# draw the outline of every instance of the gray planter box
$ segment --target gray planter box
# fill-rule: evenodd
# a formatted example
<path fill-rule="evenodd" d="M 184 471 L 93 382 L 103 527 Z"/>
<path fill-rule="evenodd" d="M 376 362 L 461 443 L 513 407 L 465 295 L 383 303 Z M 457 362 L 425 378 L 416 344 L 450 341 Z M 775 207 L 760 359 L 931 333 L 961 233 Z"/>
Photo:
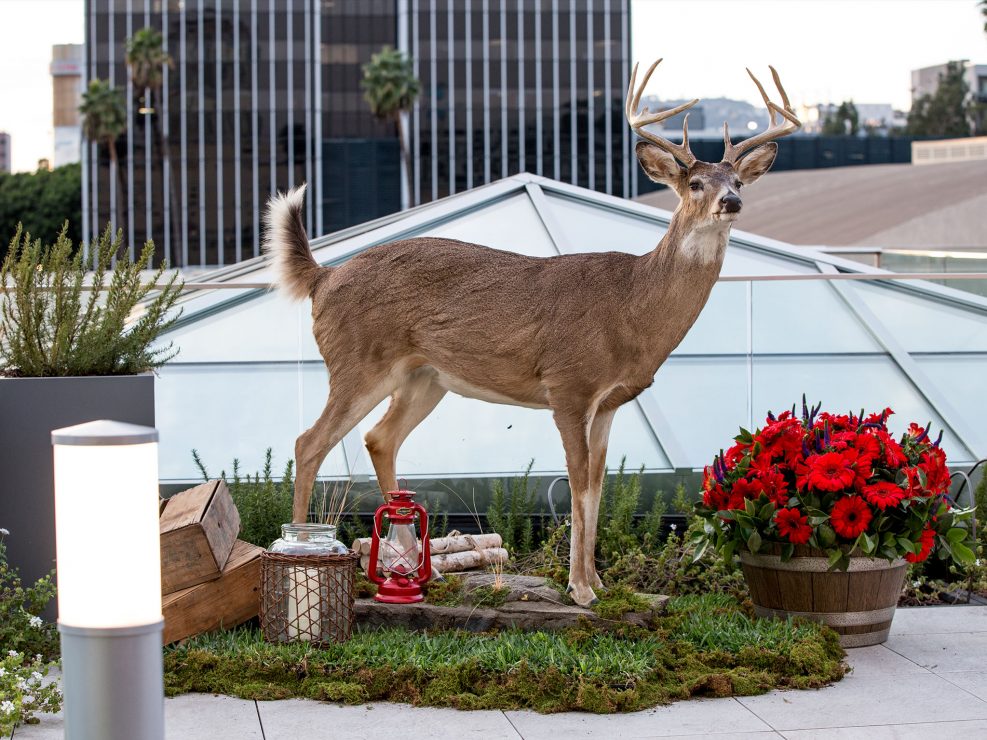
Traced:
<path fill-rule="evenodd" d="M 12 532 L 5 539 L 9 562 L 18 568 L 24 584 L 31 584 L 54 568 L 55 554 L 52 430 L 98 419 L 109 419 L 154 427 L 154 374 L 149 373 L 135 376 L 106 376 L 47 378 L 0 378 L 0 526 Z M 93 537 L 112 537 L 116 528 L 127 524 L 115 519 L 113 512 L 106 512 L 105 530 L 91 533 Z M 53 603 L 45 614 L 52 620 L 56 611 Z"/>

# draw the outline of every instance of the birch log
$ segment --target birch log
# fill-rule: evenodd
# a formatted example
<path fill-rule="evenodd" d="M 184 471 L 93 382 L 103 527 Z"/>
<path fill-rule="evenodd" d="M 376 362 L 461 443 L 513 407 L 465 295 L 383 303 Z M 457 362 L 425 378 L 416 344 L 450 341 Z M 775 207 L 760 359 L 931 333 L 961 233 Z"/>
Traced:
<path fill-rule="evenodd" d="M 431 556 L 431 562 L 434 568 L 441 572 L 455 572 L 483 567 L 490 565 L 506 563 L 508 559 L 507 549 L 502 548 L 488 548 L 480 550 L 472 550 Z M 361 568 L 366 571 L 369 564 L 369 555 L 362 555 L 360 560 Z"/>
<path fill-rule="evenodd" d="M 435 556 L 477 550 L 481 550 L 493 548 L 502 548 L 503 544 L 501 535 L 492 532 L 492 534 L 470 535 L 463 535 L 453 534 L 447 537 L 430 539 L 430 547 L 434 562 Z M 370 555 L 372 538 L 360 538 L 355 540 L 351 549 L 362 556 Z"/>

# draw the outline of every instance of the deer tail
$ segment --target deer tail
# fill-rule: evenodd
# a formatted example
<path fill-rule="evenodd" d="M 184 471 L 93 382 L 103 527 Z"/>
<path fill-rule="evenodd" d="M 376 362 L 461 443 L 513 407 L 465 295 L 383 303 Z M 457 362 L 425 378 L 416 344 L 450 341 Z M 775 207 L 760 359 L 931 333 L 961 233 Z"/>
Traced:
<path fill-rule="evenodd" d="M 300 300 L 310 297 L 322 269 L 313 257 L 301 217 L 306 184 L 282 193 L 278 193 L 269 199 L 265 215 L 266 232 L 263 245 L 264 252 L 271 256 L 274 264 L 277 287 L 293 299 Z"/>

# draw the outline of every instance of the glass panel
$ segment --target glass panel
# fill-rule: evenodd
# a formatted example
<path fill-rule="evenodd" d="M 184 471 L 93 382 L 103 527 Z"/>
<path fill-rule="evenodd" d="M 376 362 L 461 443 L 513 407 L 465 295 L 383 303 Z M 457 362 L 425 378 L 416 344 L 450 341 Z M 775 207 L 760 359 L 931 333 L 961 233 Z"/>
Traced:
<path fill-rule="evenodd" d="M 987 351 L 987 312 L 957 307 L 931 296 L 927 297 L 887 285 L 855 284 L 851 286 L 875 314 L 880 322 L 888 328 L 893 338 L 909 352 Z"/>
<path fill-rule="evenodd" d="M 201 480 L 201 473 L 193 462 L 191 451 L 196 449 L 212 477 L 224 470 L 230 475 L 233 458 L 239 459 L 242 473 L 253 474 L 262 468 L 266 448 L 273 448 L 274 471 L 279 476 L 286 461 L 294 457 L 295 438 L 314 421 L 324 406 L 327 386 L 324 366 L 305 365 L 300 376 L 297 365 L 258 364 L 244 365 L 181 365 L 172 363 L 161 368 L 155 384 L 156 425 L 160 432 L 160 479 L 165 480 Z M 322 476 L 345 476 L 347 471 L 341 445 L 337 446 L 322 465 Z"/>
<path fill-rule="evenodd" d="M 812 264 L 801 261 L 794 257 L 773 256 L 756 250 L 732 239 L 727 250 L 723 266 L 721 270 L 721 275 L 772 275 L 817 273 L 818 271 Z"/>
<path fill-rule="evenodd" d="M 747 350 L 747 334 L 748 316 L 747 283 L 729 282 L 715 284 L 708 300 L 697 320 L 678 347 L 674 351 L 673 356 L 693 354 L 706 355 L 724 355 L 745 354 Z"/>
<path fill-rule="evenodd" d="M 277 293 L 263 293 L 222 290 L 212 294 L 231 299 L 238 297 L 250 297 L 247 301 L 204 317 L 170 333 L 166 338 L 182 349 L 174 361 L 182 364 L 193 363 L 217 363 L 304 360 L 322 362 L 312 334 L 311 310 L 309 301 L 296 303 Z M 192 315 L 192 311 L 186 310 L 186 315 Z"/>
<path fill-rule="evenodd" d="M 529 409 L 473 400 L 449 392 L 438 406 L 409 436 L 399 451 L 396 465 L 399 475 L 422 476 L 464 476 L 521 473 L 534 458 L 533 473 L 565 473 L 565 457 L 560 438 L 549 411 Z M 668 469 L 669 463 L 656 444 L 654 437 L 635 404 L 620 409 L 615 416 L 608 453 L 608 466 L 615 469 L 623 456 L 627 456 L 627 468 Z M 385 413 L 389 402 L 383 402 L 360 424 L 361 436 L 369 432 Z"/>
<path fill-rule="evenodd" d="M 803 392 L 809 402 L 822 402 L 823 409 L 835 413 L 859 412 L 862 407 L 868 412 L 877 412 L 888 406 L 895 411 L 888 426 L 896 436 L 903 433 L 911 422 L 922 424 L 932 421 L 934 436 L 944 427 L 943 421 L 891 359 L 886 356 L 833 357 L 818 355 L 795 357 L 755 357 L 753 363 L 753 413 L 755 426 L 760 426 L 769 410 L 777 414 L 797 402 L 800 406 Z M 950 429 L 946 429 L 942 445 L 951 460 L 968 460 L 969 454 Z"/>
<path fill-rule="evenodd" d="M 674 432 L 686 456 L 686 463 L 689 467 L 700 468 L 710 463 L 717 450 L 730 446 L 739 426 L 747 423 L 748 387 L 747 361 L 742 357 L 678 357 L 672 356 L 655 375 L 655 382 L 650 390 Z"/>
<path fill-rule="evenodd" d="M 570 249 L 579 252 L 621 251 L 641 255 L 653 250 L 666 231 L 664 225 L 656 220 L 637 218 L 581 201 L 553 195 L 546 193 L 553 215 L 562 229 Z"/>
<path fill-rule="evenodd" d="M 917 356 L 913 358 L 935 384 L 938 391 L 951 405 L 954 412 L 959 413 L 968 430 L 976 436 L 970 441 L 979 457 L 987 456 L 987 426 L 983 423 L 987 416 L 987 351 L 982 354 L 959 356 Z"/>
<path fill-rule="evenodd" d="M 834 353 L 884 352 L 880 346 L 830 284 L 821 281 L 781 282 L 756 282 L 752 282 L 752 348 L 755 354 Z"/>
<path fill-rule="evenodd" d="M 532 256 L 552 256 L 556 254 L 550 238 L 526 193 L 517 195 L 494 203 L 475 212 L 467 214 L 458 214 L 456 219 L 438 226 L 430 226 L 415 235 L 452 238 Z"/>

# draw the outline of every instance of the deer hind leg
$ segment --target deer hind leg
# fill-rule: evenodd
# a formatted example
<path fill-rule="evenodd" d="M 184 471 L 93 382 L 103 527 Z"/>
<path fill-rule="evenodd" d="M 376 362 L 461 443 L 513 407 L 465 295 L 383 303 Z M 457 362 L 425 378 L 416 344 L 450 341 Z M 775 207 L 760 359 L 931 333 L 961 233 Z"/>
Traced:
<path fill-rule="evenodd" d="M 394 391 L 389 408 L 384 416 L 366 436 L 365 442 L 376 472 L 382 495 L 398 489 L 396 477 L 396 455 L 401 445 L 413 429 L 425 419 L 445 395 L 446 390 L 436 382 L 437 374 L 432 368 L 420 368 L 411 373 L 406 381 Z"/>
<path fill-rule="evenodd" d="M 595 589 L 602 589 L 604 586 L 596 571 L 595 556 L 600 503 L 602 492 L 603 479 L 605 474 L 608 439 L 615 410 L 599 410 L 594 417 L 589 431 L 589 490 L 585 503 L 586 509 L 585 513 L 587 538 L 587 545 L 584 551 L 586 558 L 585 568 L 590 585 Z"/>
<path fill-rule="evenodd" d="M 597 600 L 587 575 L 586 564 L 587 526 L 595 523 L 586 522 L 587 500 L 589 493 L 589 425 L 585 414 L 575 413 L 563 413 L 556 410 L 554 417 L 561 436 L 565 453 L 572 500 L 572 527 L 570 541 L 570 565 L 568 589 L 573 600 L 581 606 L 589 606 Z"/>
<path fill-rule="evenodd" d="M 330 376 L 330 392 L 325 408 L 313 426 L 296 438 L 295 455 L 297 470 L 294 490 L 293 521 L 299 523 L 307 520 L 311 495 L 318 470 L 328 453 L 365 416 L 378 404 L 393 392 L 394 385 L 400 381 L 386 371 L 372 372 L 361 366 L 357 372 L 338 371 Z"/>

